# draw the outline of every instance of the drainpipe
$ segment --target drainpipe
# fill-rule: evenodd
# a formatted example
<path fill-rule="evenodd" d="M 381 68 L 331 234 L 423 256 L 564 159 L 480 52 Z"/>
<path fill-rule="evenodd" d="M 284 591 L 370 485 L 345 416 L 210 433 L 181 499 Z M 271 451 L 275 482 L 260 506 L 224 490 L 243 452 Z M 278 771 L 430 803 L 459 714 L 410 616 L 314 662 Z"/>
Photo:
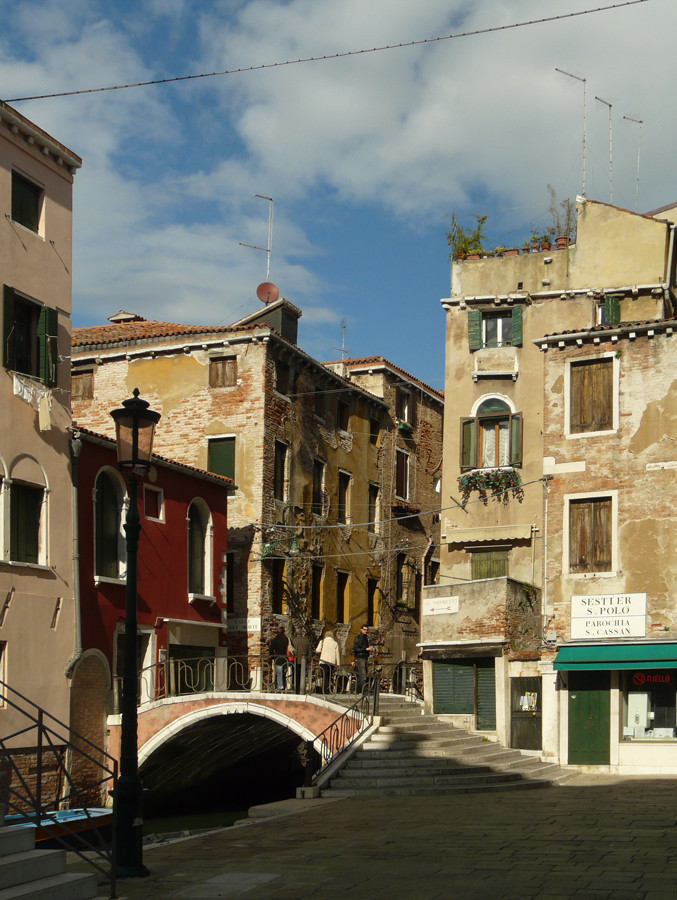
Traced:
<path fill-rule="evenodd" d="M 80 568 L 79 539 L 78 473 L 78 462 L 82 446 L 82 441 L 79 432 L 74 431 L 69 443 L 71 458 L 73 526 L 73 581 L 74 603 L 75 633 L 75 649 L 65 668 L 65 676 L 70 678 L 76 665 L 83 653 L 82 642 L 81 613 Z"/>

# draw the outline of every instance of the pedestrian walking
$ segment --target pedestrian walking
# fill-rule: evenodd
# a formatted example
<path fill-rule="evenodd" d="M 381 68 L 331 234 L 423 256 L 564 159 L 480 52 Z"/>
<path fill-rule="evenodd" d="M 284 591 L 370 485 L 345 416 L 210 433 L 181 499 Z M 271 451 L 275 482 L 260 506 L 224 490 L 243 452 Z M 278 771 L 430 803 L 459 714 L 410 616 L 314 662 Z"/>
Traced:
<path fill-rule="evenodd" d="M 356 689 L 358 694 L 362 693 L 366 682 L 367 668 L 367 664 L 370 652 L 373 652 L 375 648 L 369 643 L 368 632 L 368 624 L 363 624 L 353 643 L 352 654 L 354 658 L 353 666 L 356 676 Z"/>
<path fill-rule="evenodd" d="M 329 693 L 332 677 L 335 667 L 340 664 L 340 653 L 338 644 L 335 639 L 333 631 L 328 630 L 318 645 L 316 652 L 319 653 L 319 663 L 322 676 L 322 681 L 323 693 Z"/>

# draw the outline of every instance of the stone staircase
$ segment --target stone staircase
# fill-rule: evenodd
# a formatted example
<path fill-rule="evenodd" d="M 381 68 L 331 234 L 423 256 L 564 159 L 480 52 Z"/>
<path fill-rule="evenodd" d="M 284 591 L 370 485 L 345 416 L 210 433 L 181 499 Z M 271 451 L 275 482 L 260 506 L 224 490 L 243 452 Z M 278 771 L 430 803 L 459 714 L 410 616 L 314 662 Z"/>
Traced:
<path fill-rule="evenodd" d="M 382 695 L 379 702 L 382 725 L 320 790 L 323 797 L 369 797 L 391 795 L 424 795 L 535 788 L 560 783 L 576 774 L 576 770 L 563 768 L 517 750 L 507 749 L 498 743 L 467 732 L 431 715 L 424 716 L 420 706 L 393 695 Z"/>
<path fill-rule="evenodd" d="M 34 830 L 29 827 L 17 827 L 5 826 L 0 828 L 0 900 L 46 900 L 91 900 L 98 896 L 97 879 L 94 873 L 79 874 L 66 872 L 66 852 L 62 850 L 35 850 L 34 845 Z"/>

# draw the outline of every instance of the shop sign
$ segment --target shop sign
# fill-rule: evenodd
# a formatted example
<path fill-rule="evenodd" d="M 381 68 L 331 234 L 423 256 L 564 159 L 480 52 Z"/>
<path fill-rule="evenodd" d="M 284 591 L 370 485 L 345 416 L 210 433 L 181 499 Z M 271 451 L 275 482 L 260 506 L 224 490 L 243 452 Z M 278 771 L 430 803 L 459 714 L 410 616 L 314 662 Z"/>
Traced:
<path fill-rule="evenodd" d="M 646 615 L 647 597 L 646 593 L 628 593 L 630 594 L 586 595 L 571 595 L 571 640 L 610 639 L 646 636 Z"/>
<path fill-rule="evenodd" d="M 423 603 L 423 615 L 431 615 L 455 613 L 459 611 L 459 596 L 448 596 L 444 597 L 440 597 L 424 598 Z"/>
<path fill-rule="evenodd" d="M 630 679 L 634 688 L 645 689 L 657 686 L 674 686 L 675 680 L 672 672 L 663 670 L 662 671 L 652 672 L 641 671 L 633 672 Z"/>

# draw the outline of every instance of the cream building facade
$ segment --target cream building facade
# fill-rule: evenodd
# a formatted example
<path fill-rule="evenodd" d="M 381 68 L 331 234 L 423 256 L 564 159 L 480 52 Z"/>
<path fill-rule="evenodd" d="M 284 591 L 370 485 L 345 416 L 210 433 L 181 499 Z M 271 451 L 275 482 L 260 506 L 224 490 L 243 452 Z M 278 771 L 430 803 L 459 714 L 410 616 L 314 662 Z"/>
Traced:
<path fill-rule="evenodd" d="M 439 587 L 424 590 L 422 637 L 428 705 L 472 728 L 494 733 L 502 742 L 566 762 L 632 770 L 639 751 L 628 746 L 627 694 L 626 676 L 611 668 L 619 635 L 597 633 L 604 660 L 586 659 L 582 647 L 596 643 L 571 624 L 583 605 L 617 609 L 626 595 L 641 594 L 633 632 L 619 642 L 639 647 L 631 661 L 640 680 L 656 669 L 668 647 L 677 597 L 668 576 L 657 586 L 655 573 L 667 571 L 674 539 L 674 480 L 668 474 L 675 458 L 672 317 L 676 314 L 674 229 L 669 208 L 645 217 L 579 197 L 576 241 L 565 247 L 507 257 L 453 262 L 451 296 L 441 302 L 447 312 L 441 575 Z M 604 751 L 586 759 L 575 705 L 596 698 L 603 718 L 595 729 L 603 735 Z M 641 521 L 640 533 L 654 531 L 661 496 L 661 540 L 644 544 L 622 539 Z M 652 749 L 654 761 L 644 765 L 663 767 L 666 755 Z M 634 469 L 634 488 L 621 491 L 629 470 Z M 595 678 L 610 679 L 605 688 L 592 688 Z M 591 541 L 599 558 L 593 562 L 587 549 Z M 647 725 L 645 742 L 659 740 Z M 661 647 L 651 659 L 657 633 Z M 640 446 L 642 458 L 639 468 L 635 456 Z M 582 557 L 572 564 L 577 547 Z"/>

